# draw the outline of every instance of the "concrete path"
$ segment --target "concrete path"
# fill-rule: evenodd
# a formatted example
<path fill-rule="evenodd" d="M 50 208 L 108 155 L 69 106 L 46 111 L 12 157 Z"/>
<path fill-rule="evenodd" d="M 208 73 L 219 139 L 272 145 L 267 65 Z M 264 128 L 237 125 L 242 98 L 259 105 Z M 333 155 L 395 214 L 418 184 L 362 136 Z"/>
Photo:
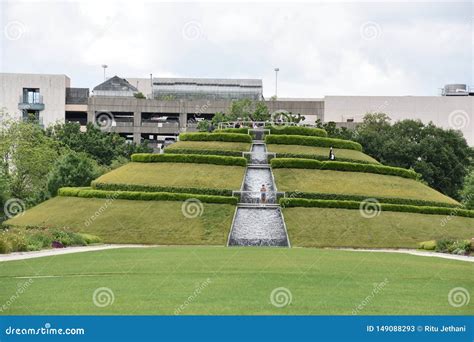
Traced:
<path fill-rule="evenodd" d="M 463 261 L 474 262 L 474 256 L 457 255 L 441 253 L 411 249 L 366 249 L 344 248 L 329 248 L 332 249 L 349 251 L 366 252 L 371 252 L 394 253 L 400 253 L 414 255 L 416 256 L 435 257 Z"/>

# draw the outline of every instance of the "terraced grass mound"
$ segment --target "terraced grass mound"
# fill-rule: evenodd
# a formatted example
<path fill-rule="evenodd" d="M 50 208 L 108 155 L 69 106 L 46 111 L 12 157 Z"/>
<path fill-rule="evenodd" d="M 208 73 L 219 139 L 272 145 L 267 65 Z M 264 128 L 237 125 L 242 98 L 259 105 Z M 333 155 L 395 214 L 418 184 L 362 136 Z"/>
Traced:
<path fill-rule="evenodd" d="M 377 198 L 377 196 L 388 198 L 396 198 L 436 202 L 451 204 L 460 204 L 456 201 L 448 197 L 416 180 L 394 176 L 356 172 L 335 171 L 329 170 L 294 169 L 274 169 L 275 180 L 279 191 L 288 191 L 297 192 L 363 196 L 369 198 Z M 300 197 L 296 193 L 294 197 Z"/>
<path fill-rule="evenodd" d="M 286 158 L 303 158 L 323 160 L 328 160 L 329 152 L 329 147 L 315 147 L 311 146 L 289 145 L 271 144 L 267 144 L 267 150 L 270 152 L 276 152 L 277 157 Z M 338 161 L 348 161 L 379 164 L 376 160 L 360 151 L 344 149 L 339 149 L 335 148 L 334 152 Z"/>
<path fill-rule="evenodd" d="M 137 163 L 131 162 L 100 177 L 93 183 L 93 187 L 101 188 L 108 190 L 107 186 L 118 185 L 114 190 L 130 190 L 145 191 L 148 186 L 151 191 L 167 191 L 166 188 L 175 188 L 176 191 L 183 190 L 180 192 L 193 192 L 188 189 L 196 189 L 195 193 L 208 193 L 228 195 L 234 190 L 240 188 L 244 174 L 246 168 L 239 166 L 229 166 L 205 164 L 181 163 Z M 207 189 L 216 190 L 215 192 L 207 191 Z"/>
<path fill-rule="evenodd" d="M 429 215 L 413 213 L 403 213 L 383 211 L 373 217 L 364 217 L 359 210 L 319 208 L 284 208 L 283 211 L 291 244 L 295 247 L 345 247 L 368 248 L 418 248 L 418 243 L 424 241 L 445 238 L 471 239 L 474 235 L 474 219 L 470 218 L 454 216 L 447 219 L 447 215 Z"/>
<path fill-rule="evenodd" d="M 231 142 L 209 141 L 180 141 L 171 145 L 165 149 L 165 153 L 175 153 L 198 154 L 221 155 L 238 156 L 242 156 L 242 152 L 248 152 L 250 149 L 251 143 Z"/>
<path fill-rule="evenodd" d="M 135 314 L 188 315 L 196 314 L 209 315 L 255 315 L 259 314 L 282 315 L 306 315 L 323 314 L 350 315 L 354 314 L 371 315 L 383 314 L 398 315 L 471 315 L 474 309 L 473 300 L 461 307 L 451 306 L 447 299 L 449 291 L 456 287 L 473 289 L 472 263 L 391 253 L 376 253 L 307 249 L 188 247 L 134 248 L 81 253 L 0 263 L 1 275 L 0 298 L 7 299 L 18 290 L 18 286 L 34 275 L 34 283 L 2 312 L 9 315 L 34 313 L 41 315 L 64 314 L 84 314 L 101 315 L 114 314 L 131 315 Z M 97 308 L 90 299 L 98 287 L 107 287 L 113 292 L 115 299 L 112 305 Z M 291 293 L 292 300 L 286 307 L 273 306 L 270 299 L 273 289 L 284 287 Z M 183 309 L 179 309 L 198 287 L 202 290 Z M 380 290 L 371 300 L 363 302 L 374 290 L 376 285 Z"/>
<path fill-rule="evenodd" d="M 226 204 L 214 204 L 202 203 L 201 207 L 186 205 L 181 201 L 147 201 L 112 199 L 65 197 L 59 196 L 42 203 L 34 208 L 29 209 L 23 214 L 7 221 L 6 224 L 17 226 L 31 226 L 57 228 L 68 228 L 76 232 L 87 233 L 99 236 L 106 243 L 130 243 L 176 245 L 225 245 L 233 217 L 235 206 Z"/>

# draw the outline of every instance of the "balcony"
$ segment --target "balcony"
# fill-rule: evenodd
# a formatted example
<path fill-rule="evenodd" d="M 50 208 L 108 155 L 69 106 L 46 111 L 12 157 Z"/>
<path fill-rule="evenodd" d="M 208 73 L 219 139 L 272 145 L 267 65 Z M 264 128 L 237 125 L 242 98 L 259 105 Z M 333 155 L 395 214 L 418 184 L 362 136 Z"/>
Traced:
<path fill-rule="evenodd" d="M 19 99 L 18 109 L 20 110 L 35 111 L 41 111 L 45 109 L 45 106 L 43 102 L 43 98 L 42 96 L 38 94 L 34 94 L 34 96 L 33 97 L 31 93 L 29 94 L 21 95 Z"/>

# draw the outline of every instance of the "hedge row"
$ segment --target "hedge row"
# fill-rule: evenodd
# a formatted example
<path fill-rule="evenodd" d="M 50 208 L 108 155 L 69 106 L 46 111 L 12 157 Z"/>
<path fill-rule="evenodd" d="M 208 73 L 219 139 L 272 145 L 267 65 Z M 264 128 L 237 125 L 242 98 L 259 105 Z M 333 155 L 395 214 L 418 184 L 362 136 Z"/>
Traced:
<path fill-rule="evenodd" d="M 251 143 L 252 139 L 250 135 L 246 134 L 236 133 L 181 133 L 178 138 L 182 141 L 212 141 L 235 142 L 244 142 Z"/>
<path fill-rule="evenodd" d="M 331 200 L 352 201 L 356 201 L 360 202 L 365 200 L 368 196 L 355 195 L 337 194 L 323 193 L 319 193 L 301 192 L 295 191 L 293 192 L 286 192 L 286 196 L 289 198 L 304 198 L 308 199 Z M 461 206 L 459 204 L 431 201 L 412 199 L 399 198 L 383 197 L 377 197 L 377 200 L 382 203 L 401 204 L 405 205 L 422 206 L 443 207 L 452 208 L 456 208 Z"/>
<path fill-rule="evenodd" d="M 374 210 L 398 212 L 404 212 L 438 215 L 460 216 L 467 217 L 474 217 L 474 210 L 469 210 L 457 208 L 436 207 L 395 204 L 366 202 L 368 206 L 364 207 L 364 202 L 352 201 L 328 200 L 314 200 L 298 198 L 284 198 L 279 201 L 282 207 L 311 207 L 328 208 L 351 209 L 366 210 L 369 212 L 373 212 Z"/>
<path fill-rule="evenodd" d="M 328 155 L 305 154 L 292 153 L 276 153 L 276 157 L 279 158 L 288 158 L 309 159 L 314 160 L 327 161 L 328 159 Z M 373 162 L 362 160 L 349 158 L 339 157 L 338 155 L 337 159 L 338 161 L 342 161 L 354 163 L 369 164 L 378 164 L 377 162 Z"/>
<path fill-rule="evenodd" d="M 61 188 L 58 193 L 61 196 L 91 198 L 97 198 L 120 199 L 131 200 L 154 201 L 183 201 L 189 199 L 196 199 L 202 202 L 209 203 L 231 204 L 236 205 L 238 201 L 237 197 L 206 195 L 202 195 L 183 193 L 152 192 L 121 191 L 86 190 L 71 188 Z"/>
<path fill-rule="evenodd" d="M 140 153 L 138 154 L 133 154 L 131 158 L 132 162 L 143 162 L 147 163 L 152 162 L 161 162 L 184 163 L 212 164 L 218 165 L 247 166 L 247 160 L 242 157 L 219 156 L 211 155 L 189 154 L 160 154 Z"/>
<path fill-rule="evenodd" d="M 331 147 L 345 149 L 349 149 L 353 150 L 362 151 L 362 147 L 359 143 L 347 140 L 331 138 L 310 136 L 292 135 L 280 135 L 272 134 L 265 137 L 265 142 L 269 144 L 275 144 L 298 145 L 308 146 L 323 147 Z"/>
<path fill-rule="evenodd" d="M 239 128 L 231 128 L 217 129 L 213 131 L 214 134 L 219 133 L 233 133 L 244 134 L 248 134 L 249 127 L 243 127 Z"/>
<path fill-rule="evenodd" d="M 228 189 L 199 188 L 191 188 L 179 187 L 163 186 L 147 185 L 131 184 L 109 183 L 100 183 L 94 180 L 91 184 L 92 188 L 97 190 L 116 191 L 126 191 L 149 192 L 157 192 L 176 193 L 199 194 L 203 195 L 222 196 L 232 196 L 232 190 Z"/>
<path fill-rule="evenodd" d="M 329 161 L 322 161 L 309 159 L 289 158 L 275 158 L 271 160 L 271 168 L 290 168 L 309 169 L 332 170 L 340 171 L 361 172 L 396 176 L 413 179 L 416 179 L 420 176 L 415 171 L 401 168 L 375 164 L 353 163 L 349 162 Z"/>
<path fill-rule="evenodd" d="M 173 148 L 167 148 L 166 150 L 165 148 L 165 153 L 172 154 L 187 154 L 208 155 L 216 155 L 227 156 L 240 157 L 242 156 L 242 152 L 237 151 L 223 150 L 208 150 L 204 149 L 204 150 L 199 149 Z"/>
<path fill-rule="evenodd" d="M 327 137 L 327 132 L 323 129 L 310 127 L 296 126 L 270 126 L 270 134 L 281 135 L 291 135 L 308 136 Z"/>

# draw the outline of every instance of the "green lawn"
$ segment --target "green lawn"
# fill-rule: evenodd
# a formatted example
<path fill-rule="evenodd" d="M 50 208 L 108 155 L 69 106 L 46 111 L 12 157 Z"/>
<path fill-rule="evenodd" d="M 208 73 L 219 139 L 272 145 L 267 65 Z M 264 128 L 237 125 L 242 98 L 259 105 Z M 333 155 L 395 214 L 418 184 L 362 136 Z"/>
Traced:
<path fill-rule="evenodd" d="M 407 255 L 309 249 L 191 247 L 160 247 L 142 249 L 132 248 L 74 254 L 0 263 L 0 302 L 4 303 L 17 292 L 18 287 L 31 279 L 30 284 L 1 314 L 35 314 L 39 315 L 70 314 L 104 315 L 111 314 L 155 314 L 174 315 L 180 307 L 179 314 L 245 314 L 294 315 L 298 314 L 349 315 L 360 305 L 359 314 L 375 314 L 464 315 L 473 314 L 474 301 L 456 309 L 448 303 L 448 292 L 455 287 L 474 288 L 473 263 Z M 270 297 L 273 290 L 282 287 L 287 288 L 293 298 L 288 306 L 279 308 L 272 305 Z M 97 288 L 109 288 L 114 297 L 113 303 L 105 307 L 96 307 L 93 302 L 93 293 Z M 373 295 L 376 286 L 380 291 Z"/>
<path fill-rule="evenodd" d="M 321 147 L 317 147 L 293 145 L 267 144 L 267 148 L 269 152 L 274 152 L 278 154 L 283 154 L 288 153 L 301 155 L 300 157 L 315 155 L 325 158 L 328 158 L 329 152 L 329 148 Z M 341 160 L 346 159 L 350 159 L 356 161 L 360 161 L 372 163 L 378 163 L 375 159 L 361 152 L 353 150 L 343 149 L 337 149 L 337 148 L 333 150 L 337 159 Z"/>
<path fill-rule="evenodd" d="M 166 148 L 166 152 L 172 153 L 173 149 L 179 149 L 202 150 L 219 150 L 228 151 L 249 152 L 251 144 L 247 143 L 231 142 L 207 141 L 180 141 L 173 144 Z"/>
<path fill-rule="evenodd" d="M 181 163 L 137 163 L 131 162 L 98 178 L 97 183 L 106 183 L 161 186 L 223 189 L 234 190 L 240 189 L 245 170 L 245 167 L 237 166 L 228 166 L 205 164 Z"/>
<path fill-rule="evenodd" d="M 92 198 L 56 197 L 28 210 L 23 214 L 7 221 L 7 224 L 22 226 L 35 226 L 61 228 L 66 227 L 78 232 L 89 233 L 101 237 L 105 243 L 131 243 L 181 245 L 194 245 L 198 244 L 215 245 L 225 245 L 231 225 L 235 207 L 231 205 L 202 203 L 202 216 L 188 218 L 183 214 L 182 207 L 184 202 L 170 201 L 144 201 L 112 200 Z M 191 207 L 188 211 L 192 213 Z"/>
<path fill-rule="evenodd" d="M 327 247 L 408 248 L 417 248 L 419 242 L 447 237 L 465 239 L 471 239 L 474 235 L 474 218 L 452 216 L 446 224 L 442 224 L 447 216 L 391 212 L 381 211 L 378 216 L 371 218 L 363 217 L 359 210 L 316 208 L 285 208 L 283 212 L 292 246 L 299 247 Z"/>
<path fill-rule="evenodd" d="M 425 185 L 420 182 L 410 179 L 394 176 L 357 172 L 350 172 L 326 170 L 300 169 L 273 169 L 275 180 L 279 191 L 295 191 L 338 194 L 357 195 L 372 197 L 387 197 L 413 199 L 451 203 L 457 204 L 456 201 Z"/>

